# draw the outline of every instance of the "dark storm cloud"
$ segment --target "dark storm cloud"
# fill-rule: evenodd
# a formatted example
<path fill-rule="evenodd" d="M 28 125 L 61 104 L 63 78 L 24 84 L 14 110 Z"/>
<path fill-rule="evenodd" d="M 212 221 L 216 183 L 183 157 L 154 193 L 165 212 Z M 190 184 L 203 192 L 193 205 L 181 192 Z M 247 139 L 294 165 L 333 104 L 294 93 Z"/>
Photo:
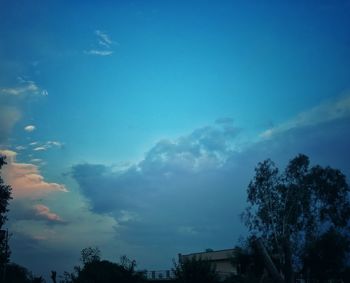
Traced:
<path fill-rule="evenodd" d="M 165 140 L 158 142 L 146 155 L 143 161 L 124 171 L 114 171 L 112 167 L 101 165 L 82 164 L 73 167 L 72 175 L 78 183 L 83 193 L 91 203 L 91 208 L 98 213 L 112 213 L 120 225 L 118 231 L 126 242 L 135 244 L 160 245 L 161 243 L 174 244 L 174 238 L 178 244 L 185 240 L 201 247 L 203 243 L 194 240 L 199 236 L 209 242 L 203 246 L 214 244 L 219 245 L 223 238 L 229 246 L 239 234 L 240 229 L 235 231 L 240 224 L 237 213 L 232 211 L 232 204 L 236 198 L 244 197 L 243 190 L 236 190 L 233 185 L 233 180 L 239 181 L 240 177 L 234 178 L 231 172 L 222 168 L 229 153 L 237 133 L 233 125 L 205 127 L 194 131 L 189 135 L 182 137 L 175 141 Z M 222 234 L 222 238 L 214 239 L 217 233 Z M 238 188 L 244 188 L 246 184 L 241 184 Z M 130 215 L 124 218 L 122 213 Z M 244 207 L 239 205 L 240 210 Z"/>
<path fill-rule="evenodd" d="M 103 165 L 81 164 L 73 168 L 72 175 L 80 186 L 82 192 L 90 202 L 93 210 L 98 213 L 111 213 L 120 224 L 117 232 L 127 242 L 134 245 L 154 247 L 162 247 L 167 253 L 212 247 L 220 248 L 233 246 L 240 235 L 245 233 L 239 217 L 245 206 L 245 192 L 248 184 L 254 173 L 254 167 L 262 160 L 270 158 L 282 167 L 292 158 L 299 153 L 304 153 L 310 156 L 311 162 L 339 168 L 349 175 L 349 171 L 350 117 L 342 118 L 305 126 L 292 128 L 277 133 L 271 138 L 259 141 L 240 151 L 234 151 L 233 146 L 238 131 L 227 123 L 206 127 L 193 131 L 190 135 L 182 137 L 174 141 L 164 140 L 157 143 L 146 155 L 143 161 L 124 171 L 116 171 L 111 167 Z"/>

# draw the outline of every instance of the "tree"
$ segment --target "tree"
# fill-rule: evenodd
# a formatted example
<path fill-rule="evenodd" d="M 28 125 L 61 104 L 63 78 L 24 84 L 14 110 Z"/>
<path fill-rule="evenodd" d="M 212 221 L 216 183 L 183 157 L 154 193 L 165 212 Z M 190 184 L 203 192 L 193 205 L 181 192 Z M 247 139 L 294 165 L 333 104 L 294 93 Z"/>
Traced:
<path fill-rule="evenodd" d="M 346 270 L 346 266 L 345 262 L 347 259 L 347 254 L 350 248 L 349 239 L 348 237 L 340 233 L 333 228 L 331 228 L 318 239 L 307 246 L 303 255 L 303 263 L 304 274 L 313 274 L 313 279 L 318 279 L 321 283 L 324 278 L 343 279 L 343 275 Z"/>
<path fill-rule="evenodd" d="M 121 257 L 121 263 L 115 263 L 105 260 L 101 260 L 100 251 L 97 247 L 94 248 L 90 247 L 81 250 L 81 260 L 83 264 L 83 267 L 77 266 L 74 268 L 76 272 L 72 273 L 65 272 L 63 278 L 62 283 L 119 283 L 140 283 L 145 282 L 143 274 L 135 271 L 136 262 L 128 259 L 126 256 Z"/>
<path fill-rule="evenodd" d="M 281 173 L 272 161 L 268 159 L 258 164 L 255 170 L 255 175 L 248 187 L 247 198 L 249 205 L 243 215 L 244 220 L 251 233 L 261 238 L 270 253 L 278 258 L 277 266 L 280 266 L 286 282 L 293 282 L 293 272 L 301 270 L 302 256 L 306 248 L 319 239 L 331 229 L 345 236 L 349 231 L 348 220 L 350 216 L 349 188 L 345 175 L 338 170 L 330 167 L 322 167 L 318 165 L 310 167 L 309 158 L 305 155 L 300 154 L 290 161 L 285 170 Z"/>
<path fill-rule="evenodd" d="M 219 277 L 215 267 L 207 260 L 201 258 L 194 257 L 190 258 L 186 258 L 178 263 L 174 263 L 175 267 L 174 272 L 177 282 L 182 283 L 214 283 L 219 282 Z"/>
<path fill-rule="evenodd" d="M 13 283 L 43 283 L 45 282 L 43 278 L 41 277 L 35 277 L 28 269 L 24 267 L 14 263 L 7 264 L 7 268 L 5 277 L 3 281 L 0 280 L 0 282 Z"/>
<path fill-rule="evenodd" d="M 258 252 L 254 243 L 255 239 L 253 238 L 248 238 L 243 244 L 242 246 L 236 246 L 235 249 L 234 255 L 231 260 L 232 265 L 236 267 L 237 272 L 225 279 L 224 283 L 241 283 L 266 282 L 262 280 L 265 276 L 264 269 L 263 260 L 259 257 Z"/>
<path fill-rule="evenodd" d="M 91 263 L 96 261 L 100 261 L 100 257 L 101 253 L 98 247 L 86 247 L 88 248 L 84 248 L 81 252 L 81 259 L 80 257 L 81 262 L 85 265 L 89 263 Z"/>
<path fill-rule="evenodd" d="M 11 187 L 8 185 L 6 185 L 1 177 L 1 170 L 2 166 L 6 164 L 5 159 L 7 158 L 4 156 L 0 155 L 0 263 L 1 275 L 3 276 L 4 269 L 9 260 L 10 252 L 7 239 L 8 238 L 7 233 L 7 231 L 3 230 L 3 226 L 5 223 L 7 219 L 8 205 L 11 198 Z"/>

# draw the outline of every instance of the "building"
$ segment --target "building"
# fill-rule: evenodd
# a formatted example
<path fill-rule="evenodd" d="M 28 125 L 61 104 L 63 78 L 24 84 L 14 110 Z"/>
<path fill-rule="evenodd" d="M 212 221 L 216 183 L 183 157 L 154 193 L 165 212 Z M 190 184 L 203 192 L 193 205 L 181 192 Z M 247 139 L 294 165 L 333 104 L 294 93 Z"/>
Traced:
<path fill-rule="evenodd" d="M 229 249 L 214 251 L 210 249 L 208 249 L 204 252 L 194 253 L 188 254 L 182 255 L 184 254 L 179 254 L 179 262 L 181 262 L 185 260 L 189 260 L 195 257 L 197 259 L 207 260 L 211 262 L 216 268 L 216 270 L 219 274 L 221 278 L 224 278 L 233 274 L 237 274 L 237 269 L 234 265 L 232 261 L 234 260 L 232 260 L 235 255 L 235 249 Z"/>

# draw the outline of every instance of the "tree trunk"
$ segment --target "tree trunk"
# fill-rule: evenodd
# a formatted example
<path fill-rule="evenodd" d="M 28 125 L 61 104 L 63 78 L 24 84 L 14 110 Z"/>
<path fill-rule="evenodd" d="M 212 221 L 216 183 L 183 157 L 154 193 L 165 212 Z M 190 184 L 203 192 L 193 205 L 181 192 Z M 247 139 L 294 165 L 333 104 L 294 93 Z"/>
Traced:
<path fill-rule="evenodd" d="M 51 276 L 50 276 L 53 282 L 54 283 L 56 283 L 56 273 L 57 275 L 56 271 L 51 271 Z"/>
<path fill-rule="evenodd" d="M 262 258 L 265 266 L 273 280 L 277 283 L 284 283 L 284 281 L 278 270 L 274 264 L 265 247 L 261 239 L 259 237 L 256 241 L 256 245 L 260 255 Z"/>
<path fill-rule="evenodd" d="M 284 264 L 284 268 L 285 282 L 288 283 L 293 283 L 294 281 L 294 275 L 292 263 L 292 258 L 291 245 L 289 239 L 289 237 L 288 237 L 284 240 L 283 247 L 285 259 Z"/>

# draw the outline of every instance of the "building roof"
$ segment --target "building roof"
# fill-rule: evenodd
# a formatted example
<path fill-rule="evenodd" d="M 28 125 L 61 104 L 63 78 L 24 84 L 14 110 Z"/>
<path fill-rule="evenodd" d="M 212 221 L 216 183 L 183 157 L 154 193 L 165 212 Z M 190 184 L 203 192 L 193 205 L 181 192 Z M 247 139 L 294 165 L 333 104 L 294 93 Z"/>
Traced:
<path fill-rule="evenodd" d="M 179 256 L 181 259 L 190 258 L 194 257 L 199 258 L 216 261 L 219 260 L 227 260 L 231 258 L 235 253 L 235 249 L 223 249 L 225 250 L 212 251 L 208 251 L 196 253 L 187 254 L 185 255 L 179 254 Z"/>

